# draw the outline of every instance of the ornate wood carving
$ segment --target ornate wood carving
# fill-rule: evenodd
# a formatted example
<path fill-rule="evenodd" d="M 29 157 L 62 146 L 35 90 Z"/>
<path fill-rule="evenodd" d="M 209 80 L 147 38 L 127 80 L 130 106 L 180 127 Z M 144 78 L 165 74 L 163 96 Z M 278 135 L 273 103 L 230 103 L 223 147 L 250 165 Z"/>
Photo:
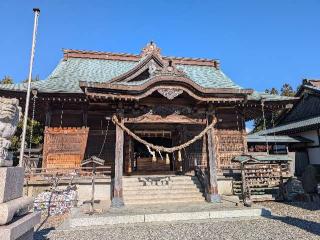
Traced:
<path fill-rule="evenodd" d="M 161 49 L 157 47 L 155 43 L 151 41 L 151 42 L 146 45 L 142 50 L 141 55 L 142 57 L 147 55 L 154 54 L 161 56 L 160 55 Z"/>
<path fill-rule="evenodd" d="M 170 100 L 172 100 L 183 93 L 183 90 L 179 89 L 177 89 L 171 88 L 173 89 L 167 88 L 161 88 L 157 90 L 159 91 L 158 92 L 163 96 Z"/>
<path fill-rule="evenodd" d="M 230 167 L 232 158 L 241 154 L 244 153 L 245 149 L 244 142 L 245 144 L 244 137 L 245 131 L 231 130 L 219 130 L 218 132 L 217 130 L 218 148 L 217 150 L 218 154 L 218 159 L 219 169 L 224 169 L 222 168 Z"/>
<path fill-rule="evenodd" d="M 69 168 L 80 167 L 80 164 L 83 159 L 87 143 L 89 128 L 55 128 L 45 127 L 44 138 L 43 165 L 43 168 Z"/>
<path fill-rule="evenodd" d="M 182 115 L 170 115 L 164 116 L 158 115 L 144 114 L 144 115 L 134 118 L 126 118 L 125 121 L 127 123 L 171 123 L 190 124 L 206 124 L 206 122 L 204 119 L 198 118 L 196 119 L 192 118 Z"/>

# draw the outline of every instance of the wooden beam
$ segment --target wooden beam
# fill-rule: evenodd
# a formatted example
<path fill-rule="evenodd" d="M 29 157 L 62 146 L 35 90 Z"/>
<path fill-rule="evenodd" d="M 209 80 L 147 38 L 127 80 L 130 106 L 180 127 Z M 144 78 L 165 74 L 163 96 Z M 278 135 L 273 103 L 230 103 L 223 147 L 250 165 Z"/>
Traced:
<path fill-rule="evenodd" d="M 123 197 L 123 188 L 122 184 L 123 168 L 123 153 L 124 137 L 124 133 L 122 129 L 117 125 L 116 126 L 116 133 L 115 154 L 115 167 L 114 186 L 113 197 L 111 206 L 117 208 L 122 207 L 124 206 Z"/>
<path fill-rule="evenodd" d="M 208 131 L 207 135 L 208 139 L 208 145 L 209 165 L 209 192 L 207 196 L 206 197 L 208 202 L 221 202 L 221 198 L 219 194 L 218 193 L 217 172 L 216 149 L 216 143 L 214 135 L 214 129 Z"/>
<path fill-rule="evenodd" d="M 138 117 L 128 118 L 125 119 L 125 123 L 170 123 L 189 124 L 206 124 L 206 123 L 205 119 L 203 119 L 197 118 L 197 119 L 182 115 L 175 115 L 175 114 L 164 116 L 156 115 L 146 114 Z"/>

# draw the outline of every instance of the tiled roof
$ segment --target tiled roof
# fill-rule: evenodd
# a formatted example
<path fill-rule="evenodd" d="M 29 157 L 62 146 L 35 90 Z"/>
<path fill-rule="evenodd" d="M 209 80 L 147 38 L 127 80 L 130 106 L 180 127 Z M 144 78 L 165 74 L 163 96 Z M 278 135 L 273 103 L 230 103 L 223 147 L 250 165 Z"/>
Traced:
<path fill-rule="evenodd" d="M 263 100 L 268 101 L 279 101 L 284 100 L 282 101 L 288 100 L 292 100 L 296 98 L 290 97 L 277 95 L 273 94 L 263 93 L 255 91 L 250 95 L 248 96 L 248 100 L 257 101 Z"/>
<path fill-rule="evenodd" d="M 128 71 L 137 65 L 140 62 L 132 61 L 102 60 L 100 59 L 73 58 L 69 58 L 66 60 L 61 60 L 55 70 L 50 74 L 46 80 L 44 80 L 32 83 L 32 88 L 37 88 L 39 92 L 51 92 L 74 93 L 81 93 L 82 91 L 79 86 L 79 81 L 92 82 L 107 82 L 116 77 Z M 186 73 L 186 74 L 192 81 L 205 88 L 232 88 L 241 89 L 241 87 L 237 85 L 220 70 L 212 66 L 180 65 L 176 63 L 176 67 Z M 7 85 L 0 85 L 0 89 L 16 91 L 26 91 L 26 84 L 9 84 Z M 127 83 L 130 84 L 140 84 L 136 82 L 134 83 Z M 144 80 L 139 83 L 142 84 Z"/>
<path fill-rule="evenodd" d="M 85 51 L 73 50 L 64 50 L 64 57 L 50 75 L 46 79 L 32 83 L 32 88 L 36 88 L 39 92 L 48 93 L 83 93 L 79 85 L 79 81 L 93 83 L 106 83 L 117 77 L 126 73 L 139 65 L 146 57 L 150 50 L 160 54 L 159 50 L 154 43 L 149 43 L 140 55 L 134 54 L 124 54 L 104 52 Z M 182 71 L 195 83 L 203 88 L 234 89 L 241 89 L 243 88 L 236 84 L 221 71 L 218 60 L 198 58 L 187 58 L 171 57 L 161 56 L 164 61 L 173 60 L 177 69 Z M 275 101 L 292 100 L 292 98 L 262 93 L 255 92 L 248 96 L 248 100 L 257 101 L 264 99 L 267 101 Z M 0 84 L 0 90 L 15 91 L 26 91 L 27 84 L 10 84 L 6 85 Z M 150 79 L 146 79 L 139 81 L 134 81 L 111 83 L 113 84 L 136 85 L 141 85 Z"/>
<path fill-rule="evenodd" d="M 273 136 L 263 136 L 255 134 L 249 134 L 247 137 L 247 142 L 250 143 L 263 143 L 267 142 L 272 143 L 307 143 L 314 142 L 311 140 L 303 137 L 297 136 L 277 136 L 279 135 Z"/>
<path fill-rule="evenodd" d="M 96 82 L 106 82 L 117 76 L 126 72 L 138 64 L 137 62 L 133 61 L 122 61 L 106 60 L 92 59 L 74 58 L 70 58 L 66 60 L 61 60 L 57 67 L 54 70 L 48 77 L 47 79 L 32 83 L 32 88 L 37 88 L 39 92 L 51 92 L 55 93 L 59 92 L 64 93 L 83 93 L 79 86 L 79 81 Z M 26 84 L 9 84 L 7 85 L 0 85 L 0 89 L 10 90 L 15 91 L 26 91 Z"/>
<path fill-rule="evenodd" d="M 234 157 L 233 161 L 245 162 L 250 160 L 261 161 L 261 162 L 266 161 L 292 161 L 292 159 L 286 155 L 269 155 L 265 154 L 267 155 L 242 155 Z"/>
<path fill-rule="evenodd" d="M 255 135 L 266 135 L 275 133 L 291 131 L 303 128 L 315 126 L 320 125 L 320 116 L 316 117 L 315 117 L 308 119 L 287 124 L 275 127 L 276 128 L 272 128 L 255 133 Z"/>

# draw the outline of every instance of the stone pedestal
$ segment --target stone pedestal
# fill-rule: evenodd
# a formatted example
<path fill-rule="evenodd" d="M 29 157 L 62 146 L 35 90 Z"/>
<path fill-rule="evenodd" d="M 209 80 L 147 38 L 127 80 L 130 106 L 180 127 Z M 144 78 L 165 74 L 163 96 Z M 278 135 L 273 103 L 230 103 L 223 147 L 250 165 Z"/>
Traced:
<path fill-rule="evenodd" d="M 35 225 L 40 222 L 40 213 L 31 213 L 29 212 L 33 205 L 33 199 L 30 197 L 23 196 L 23 192 L 24 170 L 22 167 L 0 167 L 0 239 L 7 240 L 15 240 L 20 239 L 26 240 L 33 239 L 33 233 Z"/>
<path fill-rule="evenodd" d="M 8 202 L 9 201 L 17 198 L 22 197 L 23 189 L 24 173 L 24 169 L 21 167 L 0 167 L 0 203 Z"/>
<path fill-rule="evenodd" d="M 30 213 L 24 216 L 18 218 L 14 218 L 12 222 L 9 224 L 0 226 L 0 234 L 1 232 L 0 239 L 3 240 L 32 240 L 33 238 L 34 226 L 40 222 L 40 218 L 41 216 L 40 212 L 35 212 L 37 213 Z"/>

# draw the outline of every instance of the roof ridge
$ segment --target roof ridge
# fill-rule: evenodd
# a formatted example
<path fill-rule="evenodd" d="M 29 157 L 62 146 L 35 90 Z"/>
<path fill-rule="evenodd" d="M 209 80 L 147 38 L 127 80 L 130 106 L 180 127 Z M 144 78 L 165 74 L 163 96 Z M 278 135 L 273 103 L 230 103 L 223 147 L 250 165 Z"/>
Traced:
<path fill-rule="evenodd" d="M 67 49 L 63 49 L 64 59 L 65 60 L 72 58 L 95 59 L 109 60 L 132 61 L 138 61 L 142 58 L 142 54 L 121 53 L 111 52 L 99 51 L 85 50 Z M 220 63 L 218 59 L 200 58 L 184 57 L 166 56 L 162 56 L 163 59 L 168 60 L 173 60 L 176 64 L 189 65 L 212 66 L 216 67 L 218 70 Z"/>

